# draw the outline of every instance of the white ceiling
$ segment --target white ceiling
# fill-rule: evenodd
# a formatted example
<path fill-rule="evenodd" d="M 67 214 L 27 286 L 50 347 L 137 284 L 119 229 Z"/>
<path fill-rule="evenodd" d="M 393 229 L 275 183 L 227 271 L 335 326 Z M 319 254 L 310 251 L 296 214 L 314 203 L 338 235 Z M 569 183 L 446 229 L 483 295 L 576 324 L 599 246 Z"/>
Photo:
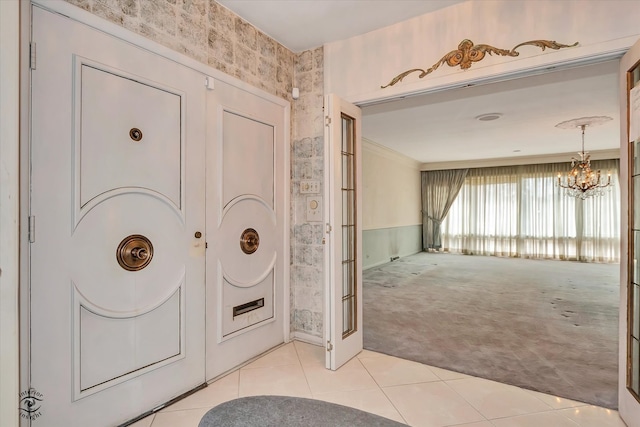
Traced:
<path fill-rule="evenodd" d="M 216 0 L 292 51 L 299 52 L 322 46 L 325 43 L 345 39 L 387 26 L 461 2 L 466 0 Z"/>
<path fill-rule="evenodd" d="M 619 148 L 618 60 L 603 63 L 493 84 L 464 88 L 399 100 L 363 108 L 362 132 L 364 137 L 424 163 L 535 156 L 579 151 L 581 144 L 580 129 L 568 130 L 554 127 L 560 122 L 587 116 L 611 116 L 614 120 L 585 130 L 585 151 L 592 151 Z M 494 121 L 479 121 L 475 117 L 487 113 L 502 113 L 503 117 Z"/>
<path fill-rule="evenodd" d="M 556 123 L 580 117 L 605 115 L 615 119 L 603 125 L 586 129 L 585 151 L 616 149 L 619 145 L 619 125 L 617 73 L 617 60 L 604 63 L 503 82 L 464 88 L 388 102 L 363 108 L 363 137 L 424 163 L 519 157 L 574 152 L 580 150 L 580 132 L 555 128 Z M 315 48 L 327 42 L 344 39 L 461 2 L 461 0 L 216 0 L 294 52 Z M 475 120 L 478 115 L 496 112 L 504 114 L 499 120 L 483 122 Z"/>

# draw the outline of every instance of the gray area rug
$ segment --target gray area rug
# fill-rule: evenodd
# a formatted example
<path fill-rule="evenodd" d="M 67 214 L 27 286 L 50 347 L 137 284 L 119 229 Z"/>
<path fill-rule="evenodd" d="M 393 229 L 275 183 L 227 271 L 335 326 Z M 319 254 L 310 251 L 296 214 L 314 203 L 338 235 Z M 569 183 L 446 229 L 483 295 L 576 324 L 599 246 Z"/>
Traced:
<path fill-rule="evenodd" d="M 423 252 L 363 272 L 364 348 L 371 350 L 455 371 L 609 408 L 617 408 L 618 350 L 619 264 L 591 264 L 563 261 L 546 261 L 430 253 Z"/>
<path fill-rule="evenodd" d="M 206 413 L 200 422 L 198 427 L 267 427 L 275 426 L 282 427 L 326 427 L 330 426 L 343 427 L 369 427 L 387 427 L 406 426 L 395 421 L 359 410 L 323 401 L 301 398 L 281 396 L 255 396 L 236 399 L 223 403 L 213 408 Z"/>

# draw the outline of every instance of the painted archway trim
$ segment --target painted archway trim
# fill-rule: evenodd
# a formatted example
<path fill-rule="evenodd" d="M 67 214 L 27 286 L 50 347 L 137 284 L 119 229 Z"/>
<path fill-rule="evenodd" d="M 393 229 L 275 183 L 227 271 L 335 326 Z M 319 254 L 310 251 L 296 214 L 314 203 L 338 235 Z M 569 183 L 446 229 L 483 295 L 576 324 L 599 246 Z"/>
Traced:
<path fill-rule="evenodd" d="M 455 67 L 459 65 L 463 70 L 470 68 L 473 62 L 478 62 L 485 58 L 485 54 L 494 55 L 516 57 L 520 54 L 517 50 L 520 47 L 529 45 L 539 47 L 543 51 L 547 48 L 558 50 L 562 48 L 574 47 L 578 45 L 578 42 L 570 45 L 567 45 L 548 40 L 536 40 L 520 43 L 510 50 L 502 49 L 485 44 L 474 45 L 472 41 L 468 39 L 464 39 L 458 46 L 458 48 L 449 52 L 433 65 L 426 70 L 418 68 L 405 71 L 392 79 L 387 85 L 381 86 L 383 88 L 392 86 L 400 82 L 409 75 L 415 72 L 420 72 L 419 78 L 423 78 L 437 69 L 445 63 L 451 67 Z"/>

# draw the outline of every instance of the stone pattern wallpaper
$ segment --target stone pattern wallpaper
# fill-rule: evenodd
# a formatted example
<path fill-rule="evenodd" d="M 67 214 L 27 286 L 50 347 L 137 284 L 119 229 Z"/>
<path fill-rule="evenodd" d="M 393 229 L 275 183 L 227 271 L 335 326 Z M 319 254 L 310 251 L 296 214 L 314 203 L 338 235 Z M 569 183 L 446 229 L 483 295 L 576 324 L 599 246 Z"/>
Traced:
<path fill-rule="evenodd" d="M 212 0 L 65 0 L 68 2 L 172 49 L 226 73 L 277 96 L 291 101 L 291 93 L 296 55 L 288 49 L 275 41 L 229 10 Z"/>
<path fill-rule="evenodd" d="M 291 320 L 292 330 L 302 332 L 321 338 L 323 334 L 324 283 L 323 279 L 324 263 L 324 222 L 309 222 L 305 219 L 307 194 L 300 194 L 300 180 L 319 180 L 321 196 L 324 190 L 324 171 L 323 66 L 323 47 L 315 49 L 303 52 L 297 56 L 294 75 L 294 86 L 300 89 L 300 98 L 292 102 L 293 108 L 293 132 L 291 152 L 291 200 L 292 204 L 291 217 Z"/>
<path fill-rule="evenodd" d="M 319 179 L 321 195 L 323 190 L 323 47 L 296 54 L 269 37 L 229 10 L 212 0 L 65 0 L 83 9 L 250 84 L 291 102 L 291 246 L 290 250 L 291 260 L 291 330 L 322 339 L 323 331 L 323 281 L 324 247 L 321 242 L 324 235 L 323 222 L 305 222 L 306 195 L 300 194 L 300 179 Z M 300 88 L 300 99 L 294 101 L 290 95 L 293 87 Z"/>

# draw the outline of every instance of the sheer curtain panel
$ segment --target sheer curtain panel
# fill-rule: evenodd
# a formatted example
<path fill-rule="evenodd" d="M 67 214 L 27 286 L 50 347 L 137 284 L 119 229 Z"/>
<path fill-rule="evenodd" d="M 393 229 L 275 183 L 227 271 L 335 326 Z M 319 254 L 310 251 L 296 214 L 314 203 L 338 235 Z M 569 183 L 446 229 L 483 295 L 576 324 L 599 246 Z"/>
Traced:
<path fill-rule="evenodd" d="M 442 246 L 441 239 L 441 225 L 464 182 L 468 169 L 463 169 L 459 170 L 422 171 L 421 176 L 422 184 L 421 188 L 422 192 L 423 239 L 423 249 L 438 249 Z"/>
<path fill-rule="evenodd" d="M 452 252 L 471 254 L 585 261 L 590 262 L 619 262 L 620 254 L 620 195 L 618 179 L 619 164 L 617 160 L 592 161 L 592 170 L 600 169 L 606 181 L 607 172 L 611 172 L 611 186 L 603 196 L 597 196 L 582 200 L 568 196 L 557 184 L 557 175 L 570 169 L 570 164 L 564 163 L 470 169 L 459 194 L 442 225 L 443 247 Z"/>

